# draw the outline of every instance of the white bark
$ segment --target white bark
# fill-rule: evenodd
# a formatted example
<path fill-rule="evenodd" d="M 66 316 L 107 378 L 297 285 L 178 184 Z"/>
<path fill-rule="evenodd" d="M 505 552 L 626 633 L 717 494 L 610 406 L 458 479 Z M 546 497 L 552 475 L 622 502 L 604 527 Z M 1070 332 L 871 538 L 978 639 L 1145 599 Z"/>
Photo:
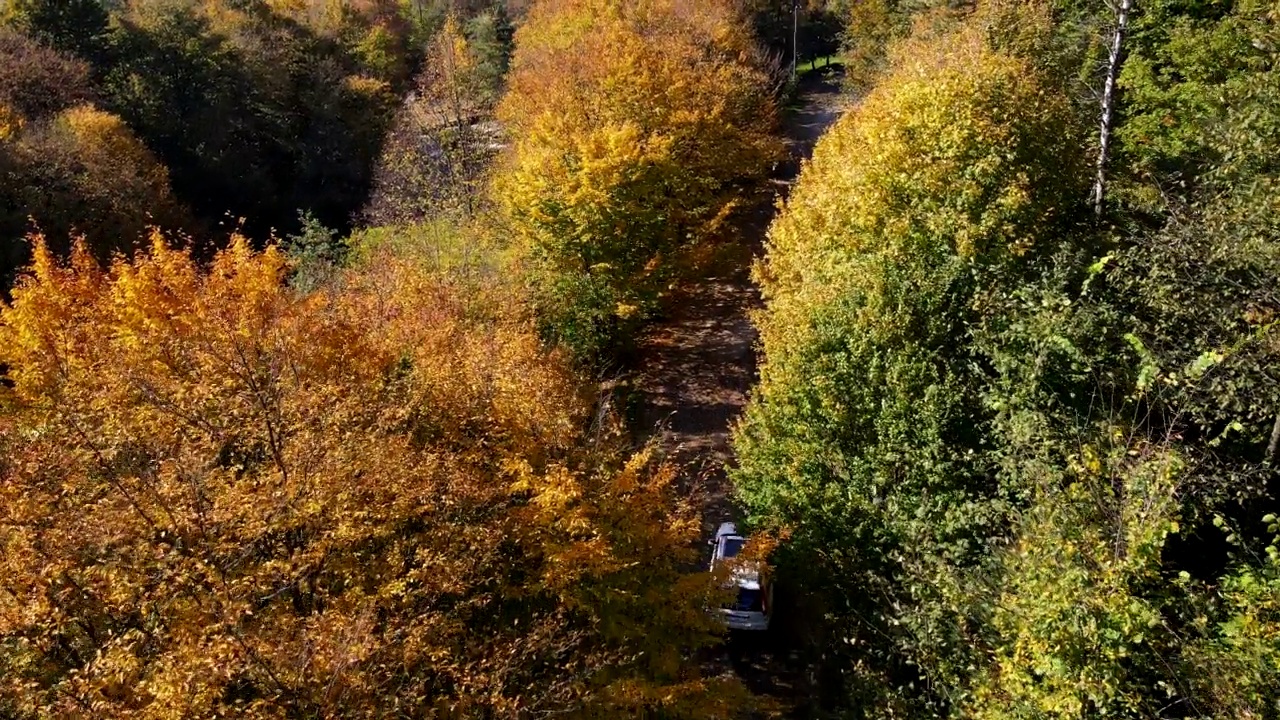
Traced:
<path fill-rule="evenodd" d="M 1274 424 L 1267 450 L 1267 460 L 1274 464 L 1279 458 L 1277 456 L 1280 451 L 1280 414 L 1278 414 Z"/>
<path fill-rule="evenodd" d="M 800 4 L 800 0 L 793 0 L 793 22 L 792 69 L 791 73 L 793 81 L 797 74 L 798 52 L 798 13 Z"/>
<path fill-rule="evenodd" d="M 1128 17 L 1134 6 L 1134 0 L 1121 0 L 1116 12 L 1117 21 L 1109 53 L 1109 60 L 1102 102 L 1100 128 L 1100 142 L 1097 161 L 1093 199 L 1095 212 L 1098 216 L 1102 216 L 1106 184 L 1106 166 L 1108 161 L 1115 100 L 1115 88 L 1122 61 L 1122 44 L 1127 27 Z"/>

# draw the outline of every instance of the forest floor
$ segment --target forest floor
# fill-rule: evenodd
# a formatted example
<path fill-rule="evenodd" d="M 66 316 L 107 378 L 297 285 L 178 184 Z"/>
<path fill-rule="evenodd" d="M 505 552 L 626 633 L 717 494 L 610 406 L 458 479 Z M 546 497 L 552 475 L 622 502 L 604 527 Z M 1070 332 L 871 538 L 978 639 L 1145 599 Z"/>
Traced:
<path fill-rule="evenodd" d="M 842 114 L 839 74 L 815 72 L 804 75 L 795 100 L 781 118 L 791 160 L 778 165 L 768 193 L 738 227 L 744 252 L 730 253 L 708 276 L 679 290 L 668 314 L 639 340 L 626 384 L 631 387 L 633 428 L 641 442 L 654 443 L 667 460 L 680 468 L 684 488 L 698 499 L 702 509 L 704 537 L 711 538 L 719 523 L 739 519 L 726 469 L 733 461 L 731 433 L 757 378 L 757 333 L 750 316 L 763 306 L 758 289 L 751 279 L 751 264 L 763 253 L 765 234 L 776 212 L 776 198 L 784 197 L 820 135 Z M 787 661 L 794 643 L 778 635 L 787 631 L 776 627 L 768 637 L 731 637 L 723 652 L 710 659 L 709 671 L 734 671 L 760 699 L 791 705 L 803 694 L 803 672 Z"/>

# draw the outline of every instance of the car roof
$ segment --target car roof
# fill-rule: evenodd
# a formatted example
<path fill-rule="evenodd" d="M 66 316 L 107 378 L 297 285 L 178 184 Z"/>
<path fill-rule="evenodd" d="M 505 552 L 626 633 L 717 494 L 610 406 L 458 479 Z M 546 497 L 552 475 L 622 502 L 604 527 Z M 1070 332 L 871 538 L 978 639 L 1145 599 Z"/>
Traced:
<path fill-rule="evenodd" d="M 727 537 L 740 537 L 735 524 L 731 522 L 721 523 L 716 533 L 716 538 Z"/>

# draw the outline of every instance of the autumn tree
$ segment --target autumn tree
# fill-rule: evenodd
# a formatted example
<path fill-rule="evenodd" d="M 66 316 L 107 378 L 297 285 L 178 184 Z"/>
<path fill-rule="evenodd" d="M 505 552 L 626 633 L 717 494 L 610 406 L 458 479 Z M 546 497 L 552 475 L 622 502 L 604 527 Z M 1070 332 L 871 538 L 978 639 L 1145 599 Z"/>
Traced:
<path fill-rule="evenodd" d="M 0 361 L 14 386 L 0 398 L 0 548 L 0 712 L 10 717 L 433 717 L 616 716 L 731 718 L 740 710 L 734 685 L 702 679 L 686 653 L 713 639 L 714 582 L 686 571 L 698 523 L 693 510 L 672 495 L 670 470 L 618 454 L 610 432 L 585 436 L 589 406 L 562 362 L 508 308 L 510 294 L 470 295 L 389 255 L 378 256 L 325 292 L 301 296 L 284 283 L 288 263 L 274 247 L 257 254 L 239 237 L 206 270 L 156 237 L 148 254 L 100 267 L 81 246 L 61 265 L 38 240 L 34 264 L 0 312 Z"/>
<path fill-rule="evenodd" d="M 103 260 L 116 251 L 130 252 L 143 243 L 150 227 L 181 228 L 192 226 L 185 209 L 174 199 L 167 170 L 119 117 L 88 105 L 77 105 L 35 122 L 11 123 L 7 139 L 0 139 L 0 152 L 6 159 L 0 163 L 7 176 L 0 194 L 16 212 L 0 215 L 0 242 L 6 247 L 2 254 L 11 264 L 0 268 L 0 279 L 9 280 L 11 272 L 28 259 L 28 249 L 23 237 L 31 221 L 49 233 L 51 247 L 66 253 L 72 236 L 83 236 L 92 253 Z"/>
<path fill-rule="evenodd" d="M 510 88 L 499 112 L 512 137 L 512 149 L 495 187 L 513 232 L 533 260 L 544 331 L 586 361 L 605 355 L 624 328 L 651 311 L 659 294 L 678 272 L 684 252 L 716 239 L 740 202 L 743 190 L 765 175 L 778 150 L 771 136 L 774 114 L 762 58 L 745 21 L 730 3 L 686 3 L 669 0 L 635 3 L 612 0 L 548 0 L 535 6 L 517 33 Z"/>
<path fill-rule="evenodd" d="M 759 273 L 769 307 L 760 322 L 766 357 L 760 385 L 737 436 L 739 493 L 756 524 L 790 531 L 778 563 L 822 619 L 808 649 L 823 674 L 822 709 L 881 716 L 1056 718 L 1157 716 L 1270 717 L 1280 671 L 1275 480 L 1277 394 L 1266 369 L 1275 365 L 1276 270 L 1275 167 L 1265 151 L 1277 126 L 1276 75 L 1265 55 L 1275 40 L 1275 19 L 1258 5 L 1152 4 L 1135 23 L 1121 89 L 1107 213 L 1095 220 L 1088 191 L 1098 99 L 1085 93 L 1099 58 L 1095 18 L 1021 3 L 990 2 L 968 12 L 921 16 L 910 39 L 897 43 L 867 97 L 822 139 L 769 237 L 769 256 Z"/>
<path fill-rule="evenodd" d="M 739 495 L 756 524 L 792 532 L 783 563 L 819 602 L 831 626 L 818 651 L 842 681 L 828 691 L 874 714 L 926 712 L 940 697 L 908 689 L 922 683 L 944 697 L 965 682 L 980 637 L 969 621 L 968 588 L 989 562 L 987 538 L 1002 531 L 1009 497 L 985 448 L 992 418 L 980 391 L 985 364 L 973 347 L 974 329 L 983 323 L 989 289 L 1024 275 L 1036 259 L 1052 252 L 1071 224 L 1073 207 L 1084 198 L 1077 127 L 1065 103 L 1025 60 L 992 49 L 979 29 L 919 37 L 897 49 L 892 71 L 822 138 L 768 237 L 768 257 L 758 270 L 768 309 L 759 322 L 765 356 L 761 380 L 735 439 L 740 466 L 733 474 Z"/>
<path fill-rule="evenodd" d="M 361 215 L 369 225 L 407 224 L 444 217 L 456 220 L 469 218 L 486 205 L 485 177 L 500 141 L 493 119 L 493 106 L 501 79 L 492 75 L 506 70 L 493 67 L 495 48 L 479 46 L 468 39 L 460 22 L 451 14 L 428 46 L 424 68 L 417 78 L 415 91 L 406 100 L 384 142 L 375 171 L 371 195 Z M 498 41 L 492 37 L 478 39 L 491 43 Z"/>
<path fill-rule="evenodd" d="M 27 261 L 27 249 L 22 239 L 29 229 L 29 219 L 33 216 L 52 230 L 65 230 L 69 224 L 96 221 L 83 205 L 68 195 L 67 185 L 75 181 L 73 177 L 60 177 L 46 185 L 38 185 L 36 167 L 50 164 L 54 158 L 31 147 L 31 139 L 43 133 L 52 116 L 71 107 L 92 101 L 95 96 L 87 64 L 43 45 L 29 37 L 10 28 L 0 26 L 0 288 L 8 288 L 14 272 Z M 53 148 L 57 157 L 75 152 L 66 148 Z M 57 207 L 52 213 L 41 211 L 51 206 Z"/>

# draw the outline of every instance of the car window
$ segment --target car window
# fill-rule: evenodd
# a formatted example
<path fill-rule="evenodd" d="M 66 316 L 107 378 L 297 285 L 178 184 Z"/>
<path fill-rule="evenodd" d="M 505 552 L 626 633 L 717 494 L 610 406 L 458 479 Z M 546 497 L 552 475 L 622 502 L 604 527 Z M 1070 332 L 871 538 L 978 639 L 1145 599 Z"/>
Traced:
<path fill-rule="evenodd" d="M 757 612 L 762 612 L 763 593 L 759 590 L 749 589 L 739 589 L 737 598 L 732 609 L 740 611 Z"/>
<path fill-rule="evenodd" d="M 723 544 L 723 557 L 730 558 L 737 556 L 741 551 L 745 542 L 742 538 L 731 538 L 724 539 Z"/>

